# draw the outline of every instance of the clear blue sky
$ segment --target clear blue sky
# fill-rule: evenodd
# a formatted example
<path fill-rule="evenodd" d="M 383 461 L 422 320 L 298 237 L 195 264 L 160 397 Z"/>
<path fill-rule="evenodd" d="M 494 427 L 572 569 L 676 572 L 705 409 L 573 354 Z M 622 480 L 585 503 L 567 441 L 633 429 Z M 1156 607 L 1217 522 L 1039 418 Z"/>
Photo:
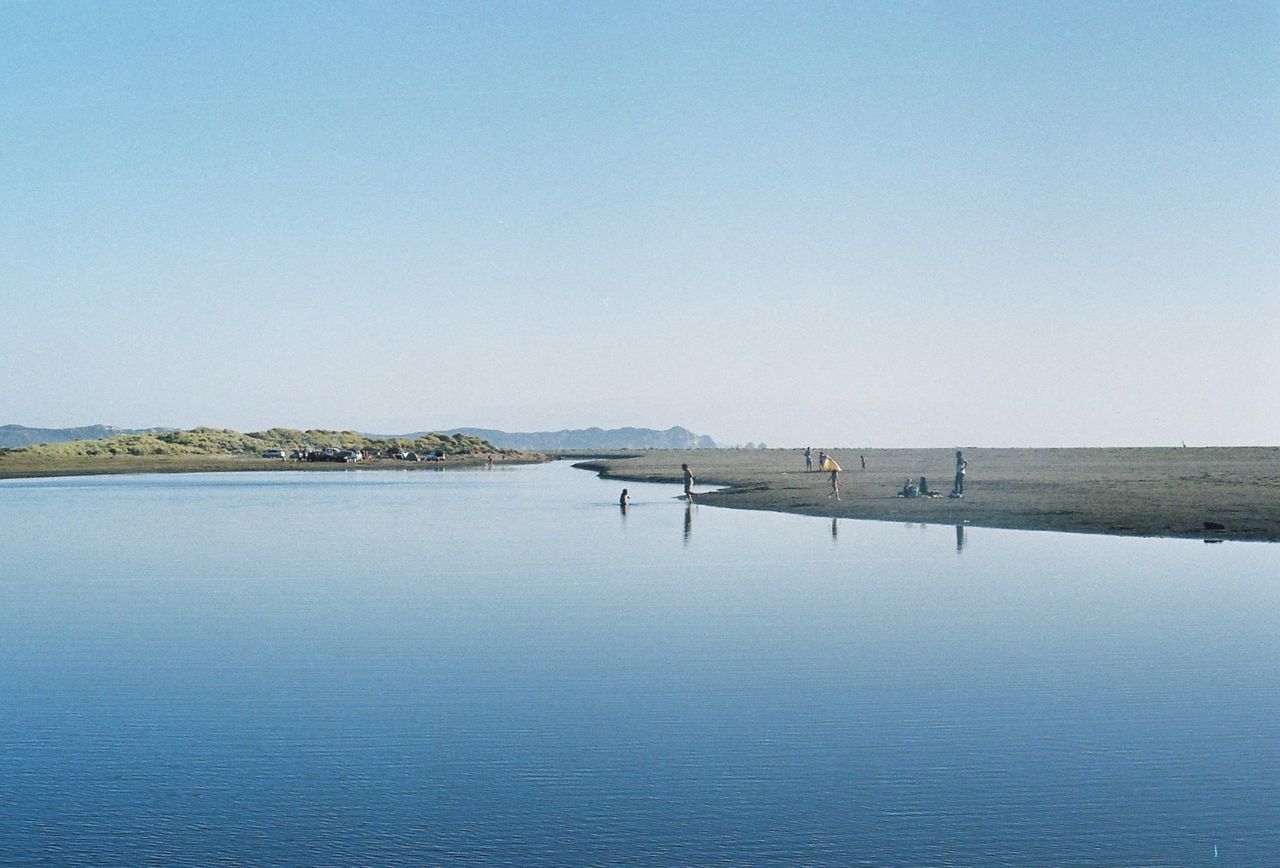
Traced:
<path fill-rule="evenodd" d="M 353 428 L 384 433 L 473 424 L 515 430 L 681 424 L 730 444 L 752 440 L 782 446 L 1277 444 L 1280 422 L 1280 3 L 361 3 L 33 3 L 0 2 L 0 424 Z"/>

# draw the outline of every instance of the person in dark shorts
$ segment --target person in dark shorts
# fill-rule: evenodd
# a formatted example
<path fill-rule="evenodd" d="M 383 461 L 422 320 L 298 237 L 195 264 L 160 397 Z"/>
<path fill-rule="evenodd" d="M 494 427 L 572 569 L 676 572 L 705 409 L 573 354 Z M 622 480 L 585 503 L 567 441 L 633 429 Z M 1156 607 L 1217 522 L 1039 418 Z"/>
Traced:
<path fill-rule="evenodd" d="M 957 450 L 955 454 L 955 473 L 953 491 L 950 496 L 957 497 L 962 497 L 964 493 L 964 483 L 967 466 L 967 461 L 963 458 L 961 450 Z"/>

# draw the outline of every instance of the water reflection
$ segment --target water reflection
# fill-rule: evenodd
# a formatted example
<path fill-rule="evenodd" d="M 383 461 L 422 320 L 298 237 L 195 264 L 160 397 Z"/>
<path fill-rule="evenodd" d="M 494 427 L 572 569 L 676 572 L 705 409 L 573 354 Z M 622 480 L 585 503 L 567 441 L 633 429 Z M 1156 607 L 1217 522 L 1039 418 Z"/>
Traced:
<path fill-rule="evenodd" d="M 833 517 L 831 525 L 831 534 L 833 541 L 838 541 L 838 527 L 837 518 Z"/>
<path fill-rule="evenodd" d="M 0 484 L 0 528 L 72 526 L 74 535 L 0 534 L 0 686 L 0 779 L 5 782 L 0 864 L 151 862 L 178 851 L 192 864 L 315 862 L 331 851 L 356 864 L 485 860 L 504 849 L 518 862 L 562 862 L 985 864 L 1113 863 L 1203 864 L 1220 835 L 1223 863 L 1275 865 L 1275 748 L 1280 548 L 988 530 L 964 564 L 944 560 L 940 524 L 927 537 L 883 523 L 857 522 L 850 545 L 838 553 L 839 520 L 711 508 L 673 570 L 668 519 L 690 540 L 694 503 L 680 520 L 671 486 L 633 484 L 641 518 L 609 513 L 621 487 L 560 464 L 482 473 L 247 474 L 200 477 L 119 477 Z M 353 546 L 349 536 L 308 531 L 341 525 L 355 513 L 369 526 L 429 525 L 389 546 Z M 494 516 L 504 516 L 503 545 L 493 545 Z M 262 534 L 286 515 L 288 533 Z M 959 553 L 968 527 L 953 521 Z M 833 549 L 817 541 L 831 524 Z"/>

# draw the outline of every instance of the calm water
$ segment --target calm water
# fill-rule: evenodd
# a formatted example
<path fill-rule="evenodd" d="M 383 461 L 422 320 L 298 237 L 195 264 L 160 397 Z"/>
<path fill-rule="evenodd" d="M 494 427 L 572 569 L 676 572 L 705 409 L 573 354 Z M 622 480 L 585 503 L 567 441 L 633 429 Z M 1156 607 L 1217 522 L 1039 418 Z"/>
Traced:
<path fill-rule="evenodd" d="M 489 471 L 227 474 L 0 482 L 0 863 L 596 863 L 1075 864 L 1280 865 L 1280 546 L 1144 540 L 826 520 L 683 506 L 674 486 L 628 485 L 636 502 L 624 517 L 615 503 L 621 485 L 558 465 Z"/>

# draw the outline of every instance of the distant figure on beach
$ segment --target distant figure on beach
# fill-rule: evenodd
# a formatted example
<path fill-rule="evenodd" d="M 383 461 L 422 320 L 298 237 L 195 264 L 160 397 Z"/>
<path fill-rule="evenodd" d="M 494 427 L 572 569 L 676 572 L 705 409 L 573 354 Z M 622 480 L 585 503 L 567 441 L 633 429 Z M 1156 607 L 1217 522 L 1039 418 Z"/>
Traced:
<path fill-rule="evenodd" d="M 688 501 L 692 502 L 694 499 L 692 488 L 694 481 L 694 477 L 687 463 L 682 463 L 683 487 L 685 496 Z"/>
<path fill-rule="evenodd" d="M 811 447 L 806 446 L 804 450 L 805 468 L 806 471 L 812 471 L 812 451 Z"/>
<path fill-rule="evenodd" d="M 820 468 L 830 473 L 830 482 L 831 490 L 827 497 L 833 497 L 838 500 L 840 499 L 839 481 L 838 476 L 841 471 L 840 465 L 833 459 L 829 456 L 824 455 Z"/>
<path fill-rule="evenodd" d="M 488 454 L 486 457 L 486 465 L 488 468 L 492 468 L 494 464 L 494 459 L 492 454 Z"/>
<path fill-rule="evenodd" d="M 818 467 L 819 470 L 826 470 L 825 465 L 828 458 L 827 454 L 823 451 L 820 450 L 817 457 Z"/>
<path fill-rule="evenodd" d="M 865 456 L 860 454 L 861 469 L 866 470 L 866 465 Z"/>
<path fill-rule="evenodd" d="M 953 492 L 950 495 L 954 497 L 963 497 L 964 491 L 964 483 L 967 467 L 967 461 L 963 458 L 961 450 L 957 450 L 955 454 L 955 472 Z"/>
<path fill-rule="evenodd" d="M 630 500 L 628 490 L 624 488 L 621 492 L 619 500 L 619 505 L 624 512 L 630 504 Z"/>

